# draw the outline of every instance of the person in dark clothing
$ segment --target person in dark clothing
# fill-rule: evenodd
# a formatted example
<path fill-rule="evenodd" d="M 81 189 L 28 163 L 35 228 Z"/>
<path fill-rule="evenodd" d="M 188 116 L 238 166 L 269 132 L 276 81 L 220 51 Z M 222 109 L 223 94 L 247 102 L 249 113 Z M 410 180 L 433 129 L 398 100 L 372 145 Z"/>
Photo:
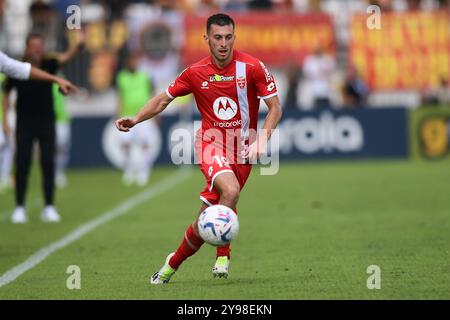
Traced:
<path fill-rule="evenodd" d="M 344 106 L 351 109 L 355 109 L 366 105 L 367 99 L 369 93 L 369 89 L 367 85 L 364 81 L 360 76 L 355 66 L 350 66 L 347 75 L 343 88 Z"/>
<path fill-rule="evenodd" d="M 55 117 L 53 104 L 52 83 L 33 81 L 26 81 L 8 78 L 4 85 L 3 90 L 6 97 L 14 87 L 17 91 L 16 115 L 16 155 L 15 159 L 16 197 L 16 207 L 11 217 L 12 223 L 24 223 L 28 220 L 25 208 L 25 198 L 29 173 L 31 164 L 33 145 L 34 141 L 39 142 L 41 170 L 43 175 L 43 185 L 45 201 L 45 205 L 40 218 L 46 222 L 60 222 L 60 217 L 54 206 L 55 165 L 54 161 L 55 153 Z M 44 40 L 41 35 L 33 33 L 26 38 L 26 47 L 24 60 L 41 69 L 51 74 L 55 74 L 62 66 L 75 56 L 82 46 L 84 40 L 80 31 L 77 45 L 70 48 L 65 52 L 49 56 L 45 55 L 44 48 Z M 7 109 L 5 105 L 2 112 L 6 113 Z M 4 127 L 5 131 L 9 129 Z"/>

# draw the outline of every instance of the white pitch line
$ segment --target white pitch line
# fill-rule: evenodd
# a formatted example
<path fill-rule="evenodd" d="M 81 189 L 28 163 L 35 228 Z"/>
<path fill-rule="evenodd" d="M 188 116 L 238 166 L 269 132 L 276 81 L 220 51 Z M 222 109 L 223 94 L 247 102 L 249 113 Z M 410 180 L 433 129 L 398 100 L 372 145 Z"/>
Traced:
<path fill-rule="evenodd" d="M 181 169 L 160 182 L 123 202 L 113 209 L 102 214 L 98 217 L 84 224 L 59 240 L 39 250 L 22 263 L 9 270 L 0 277 L 0 288 L 13 281 L 21 275 L 36 266 L 57 250 L 61 249 L 74 242 L 98 227 L 128 212 L 133 208 L 151 199 L 159 194 L 172 188 L 190 175 L 191 169 Z"/>

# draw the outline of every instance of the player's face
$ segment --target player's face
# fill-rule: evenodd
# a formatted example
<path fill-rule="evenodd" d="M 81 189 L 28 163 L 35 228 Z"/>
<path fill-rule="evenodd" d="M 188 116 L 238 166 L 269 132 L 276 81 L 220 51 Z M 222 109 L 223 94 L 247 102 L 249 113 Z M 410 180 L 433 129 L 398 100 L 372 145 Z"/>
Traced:
<path fill-rule="evenodd" d="M 219 62 L 227 62 L 231 58 L 233 49 L 234 42 L 235 38 L 234 29 L 232 25 L 219 26 L 219 25 L 212 24 L 208 33 L 205 37 L 210 49 L 211 55 Z"/>
<path fill-rule="evenodd" d="M 33 60 L 39 60 L 42 58 L 44 51 L 44 43 L 42 39 L 38 37 L 34 37 L 36 38 L 31 38 L 28 43 L 26 49 L 26 56 Z"/>

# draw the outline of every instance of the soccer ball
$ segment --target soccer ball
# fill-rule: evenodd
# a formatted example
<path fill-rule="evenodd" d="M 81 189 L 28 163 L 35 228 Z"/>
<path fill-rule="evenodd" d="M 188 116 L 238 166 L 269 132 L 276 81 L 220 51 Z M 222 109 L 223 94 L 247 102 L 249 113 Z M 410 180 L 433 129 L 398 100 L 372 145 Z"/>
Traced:
<path fill-rule="evenodd" d="M 200 215 L 198 221 L 198 228 L 201 238 L 206 242 L 214 246 L 222 246 L 229 243 L 237 236 L 239 229 L 239 223 L 238 218 L 234 211 L 228 207 L 221 205 L 213 205 L 204 210 Z"/>

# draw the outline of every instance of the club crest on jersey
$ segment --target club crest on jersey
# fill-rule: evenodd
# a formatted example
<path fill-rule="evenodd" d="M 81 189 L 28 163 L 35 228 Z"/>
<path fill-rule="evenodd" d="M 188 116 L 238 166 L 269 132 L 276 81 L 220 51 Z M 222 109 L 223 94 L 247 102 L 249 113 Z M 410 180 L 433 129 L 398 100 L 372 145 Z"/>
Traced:
<path fill-rule="evenodd" d="M 238 109 L 237 105 L 235 101 L 228 97 L 223 97 L 223 96 L 216 99 L 213 104 L 213 109 L 215 114 L 219 119 L 224 120 L 229 120 L 233 118 L 236 114 Z"/>
<path fill-rule="evenodd" d="M 216 74 L 212 76 L 210 76 L 209 81 L 212 82 L 219 82 L 228 81 L 232 81 L 234 80 L 234 76 L 225 76 Z"/>
<path fill-rule="evenodd" d="M 244 89 L 246 85 L 246 81 L 245 77 L 240 77 L 236 79 L 237 85 L 238 83 L 239 88 Z"/>

